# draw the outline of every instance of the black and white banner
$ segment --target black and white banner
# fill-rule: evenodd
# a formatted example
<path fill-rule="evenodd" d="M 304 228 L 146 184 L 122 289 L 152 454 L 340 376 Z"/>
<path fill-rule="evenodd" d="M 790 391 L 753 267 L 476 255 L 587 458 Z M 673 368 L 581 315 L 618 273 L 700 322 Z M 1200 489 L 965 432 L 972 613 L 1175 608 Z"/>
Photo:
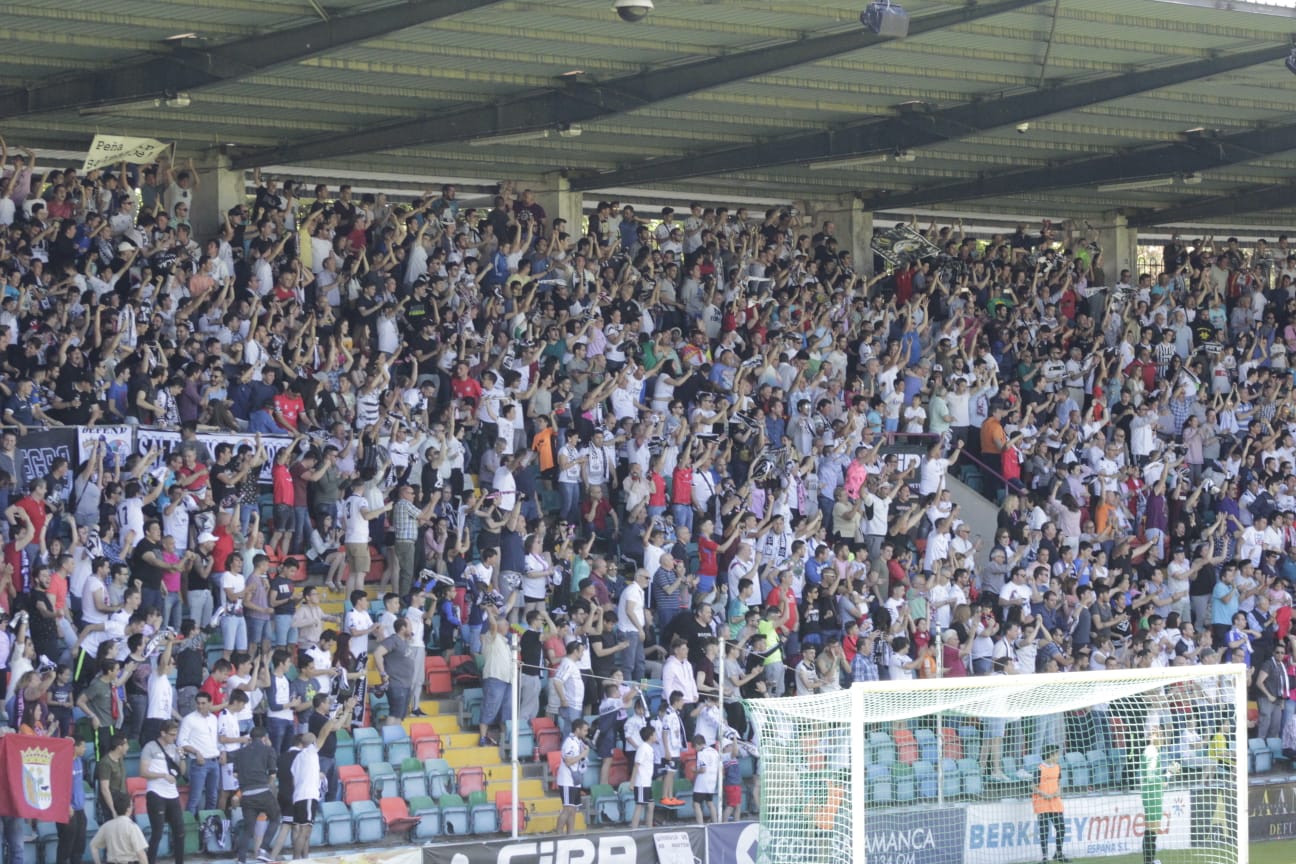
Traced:
<path fill-rule="evenodd" d="M 177 448 L 182 440 L 179 432 L 141 428 L 136 431 L 135 452 L 143 455 L 156 445 L 160 454 L 165 454 Z M 198 432 L 195 439 L 206 448 L 209 454 L 213 454 L 217 445 L 224 443 L 232 445 L 236 453 L 239 446 L 246 444 L 255 448 L 256 442 L 256 435 L 244 433 L 228 433 Z M 261 441 L 267 453 L 267 461 L 262 465 L 259 478 L 260 482 L 266 483 L 271 482 L 273 465 L 278 453 L 291 444 L 293 439 L 289 436 L 263 435 Z"/>
<path fill-rule="evenodd" d="M 525 837 L 515 841 L 509 839 L 453 844 L 429 844 L 423 847 L 423 864 L 700 864 L 706 860 L 707 846 L 705 828 L 698 826 L 673 827 L 581 835 Z"/>

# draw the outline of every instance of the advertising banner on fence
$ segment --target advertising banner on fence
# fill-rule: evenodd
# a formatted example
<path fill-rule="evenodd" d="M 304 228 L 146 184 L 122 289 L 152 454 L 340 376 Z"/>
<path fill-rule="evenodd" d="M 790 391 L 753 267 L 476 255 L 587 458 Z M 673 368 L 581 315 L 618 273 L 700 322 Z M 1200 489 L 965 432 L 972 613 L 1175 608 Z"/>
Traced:
<path fill-rule="evenodd" d="M 135 451 L 141 454 L 147 453 L 154 445 L 162 452 L 175 449 L 181 439 L 180 432 L 139 428 L 136 433 Z M 255 435 L 244 433 L 225 433 L 201 432 L 196 435 L 198 441 L 206 447 L 209 453 L 213 454 L 217 445 L 223 443 L 231 444 L 235 449 L 244 444 L 255 446 Z M 267 453 L 267 461 L 261 468 L 259 480 L 266 483 L 271 482 L 274 461 L 278 453 L 292 443 L 292 438 L 287 436 L 274 436 L 262 435 L 262 441 Z"/>
<path fill-rule="evenodd" d="M 707 851 L 705 829 L 696 825 L 666 829 L 652 829 L 584 835 L 548 836 L 520 839 L 515 842 L 509 839 L 453 844 L 429 844 L 423 848 L 423 864 L 704 864 Z"/>
<path fill-rule="evenodd" d="M 1250 840 L 1255 841 L 1288 839 L 1296 836 L 1296 783 L 1251 786 L 1249 790 L 1249 820 Z"/>
<path fill-rule="evenodd" d="M 77 427 L 78 434 L 79 462 L 88 459 L 94 444 L 101 441 L 106 447 L 105 465 L 110 468 L 123 465 L 128 457 L 132 454 L 134 437 L 132 427 L 126 425 L 112 426 Z"/>
<path fill-rule="evenodd" d="M 14 480 L 25 488 L 30 486 L 31 481 L 48 475 L 54 460 L 61 457 L 67 460 L 71 469 L 74 473 L 77 465 L 77 431 L 75 427 L 56 427 L 47 429 L 31 427 L 26 435 L 18 438 L 16 464 L 22 476 Z"/>
<path fill-rule="evenodd" d="M 1066 841 L 1063 852 L 1071 858 L 1083 858 L 1139 854 L 1146 825 L 1140 797 L 1136 795 L 1087 796 L 1065 798 Z M 1007 864 L 1038 861 L 1041 854 L 1036 832 L 1036 819 L 1029 799 L 973 806 L 967 808 L 965 864 Z M 1191 847 L 1192 827 L 1192 796 L 1189 790 L 1173 790 L 1164 792 L 1164 811 L 1158 839 L 1158 849 L 1186 849 Z"/>
<path fill-rule="evenodd" d="M 956 840 L 965 836 L 965 809 L 954 808 L 911 810 L 870 810 L 866 818 L 866 848 L 868 864 L 964 864 L 963 846 Z M 707 864 L 757 864 L 761 861 L 829 860 L 829 855 L 818 856 L 809 854 L 806 837 L 785 841 L 790 848 L 770 851 L 769 856 L 763 855 L 758 822 L 748 822 L 709 826 L 707 830 Z M 850 842 L 844 834 L 834 838 L 825 834 L 822 841 Z M 849 859 L 852 850 L 845 849 L 841 852 Z"/>

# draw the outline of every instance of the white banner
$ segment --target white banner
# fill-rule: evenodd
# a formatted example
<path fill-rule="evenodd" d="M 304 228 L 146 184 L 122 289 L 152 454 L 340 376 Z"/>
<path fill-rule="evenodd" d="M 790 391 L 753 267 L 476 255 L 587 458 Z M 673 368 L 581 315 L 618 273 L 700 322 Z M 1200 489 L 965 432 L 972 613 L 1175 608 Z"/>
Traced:
<path fill-rule="evenodd" d="M 160 454 L 165 454 L 179 447 L 181 436 L 179 432 L 146 429 L 141 427 L 136 431 L 136 452 L 146 454 L 152 446 L 157 446 Z M 217 444 L 227 443 L 233 446 L 236 453 L 239 446 L 245 444 L 255 447 L 256 440 L 255 435 L 244 433 L 228 433 L 198 432 L 196 438 L 213 456 Z M 261 468 L 259 480 L 266 483 L 271 482 L 273 464 L 278 453 L 293 442 L 291 437 L 262 435 L 262 443 L 267 453 L 267 461 Z"/>
<path fill-rule="evenodd" d="M 152 163 L 171 146 L 151 138 L 144 138 L 110 135 L 96 134 L 91 145 L 82 170 L 86 172 L 124 162 L 138 164 Z"/>
<path fill-rule="evenodd" d="M 1063 794 L 1066 832 L 1063 853 L 1073 859 L 1139 855 L 1146 824 L 1140 796 L 1136 794 L 1071 797 Z M 994 804 L 971 805 L 967 809 L 967 836 L 965 864 L 1010 864 L 1039 861 L 1040 855 L 1035 816 L 1030 800 L 1026 798 Z M 1158 849 L 1191 849 L 1191 794 L 1189 790 L 1166 790 L 1163 796 L 1163 816 L 1158 837 Z"/>
<path fill-rule="evenodd" d="M 106 467 L 123 466 L 126 460 L 133 452 L 133 432 L 130 425 L 110 426 L 78 427 L 78 451 L 80 461 L 90 459 L 92 447 L 99 442 L 103 442 L 106 448 L 105 463 Z"/>

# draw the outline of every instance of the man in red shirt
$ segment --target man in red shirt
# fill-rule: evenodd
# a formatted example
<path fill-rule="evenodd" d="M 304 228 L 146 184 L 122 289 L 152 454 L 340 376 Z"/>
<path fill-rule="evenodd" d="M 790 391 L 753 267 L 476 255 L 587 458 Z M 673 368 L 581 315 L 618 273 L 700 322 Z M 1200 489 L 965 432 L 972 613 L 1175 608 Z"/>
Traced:
<path fill-rule="evenodd" d="M 202 503 L 208 498 L 209 478 L 210 473 L 207 465 L 198 461 L 197 452 L 193 447 L 184 449 L 182 465 L 176 470 L 177 483 L 186 489 L 193 497 L 195 501 Z"/>
<path fill-rule="evenodd" d="M 300 395 L 285 386 L 284 389 L 273 397 L 274 414 L 276 422 L 294 434 L 298 433 L 302 427 L 310 428 L 311 424 L 305 408 L 304 401 Z"/>
<path fill-rule="evenodd" d="M 233 666 L 228 660 L 220 659 L 213 664 L 210 675 L 199 688 L 199 692 L 207 694 L 211 698 L 213 713 L 224 709 L 228 700 L 228 693 L 226 684 L 233 670 Z"/>
<path fill-rule="evenodd" d="M 479 402 L 483 391 L 480 383 L 476 380 L 469 377 L 469 369 L 468 364 L 461 362 L 457 364 L 455 377 L 451 380 L 451 388 L 454 395 L 457 399 L 471 398 Z"/>
<path fill-rule="evenodd" d="M 33 536 L 31 544 L 38 544 L 44 533 L 49 511 L 46 502 L 47 485 L 43 478 L 39 478 L 31 482 L 30 493 L 13 504 L 24 511 L 29 518 L 33 529 Z"/>
<path fill-rule="evenodd" d="M 217 526 L 213 534 L 217 538 L 212 550 L 213 563 L 211 572 L 220 573 L 225 571 L 227 560 L 234 550 L 234 538 L 229 529 L 229 524 L 232 517 L 230 513 L 223 511 L 219 511 L 217 517 Z"/>
<path fill-rule="evenodd" d="M 295 483 L 288 465 L 299 439 L 295 436 L 293 443 L 281 449 L 277 455 L 272 469 L 274 533 L 271 538 L 269 549 L 277 552 L 280 560 L 288 554 L 288 544 L 294 533 L 295 519 Z"/>

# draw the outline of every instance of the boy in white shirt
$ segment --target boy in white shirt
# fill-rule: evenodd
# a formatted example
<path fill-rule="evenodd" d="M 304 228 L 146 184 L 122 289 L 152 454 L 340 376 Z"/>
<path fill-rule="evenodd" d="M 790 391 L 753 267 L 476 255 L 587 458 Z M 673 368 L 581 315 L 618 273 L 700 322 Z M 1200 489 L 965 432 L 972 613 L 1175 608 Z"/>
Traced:
<path fill-rule="evenodd" d="M 719 751 L 713 746 L 709 746 L 702 735 L 694 735 L 693 743 L 697 751 L 696 775 L 694 780 L 693 801 L 694 814 L 699 825 L 705 825 L 704 806 L 710 811 L 710 816 L 713 822 L 721 822 L 721 810 L 715 806 L 721 777 L 721 763 Z"/>
<path fill-rule="evenodd" d="M 653 751 L 653 745 L 657 736 L 657 729 L 651 725 L 644 725 L 640 734 L 641 744 L 635 752 L 631 781 L 634 792 L 635 805 L 631 825 L 631 830 L 637 829 L 642 822 L 648 826 L 653 826 L 655 805 L 652 795 L 652 785 L 655 761 Z"/>

